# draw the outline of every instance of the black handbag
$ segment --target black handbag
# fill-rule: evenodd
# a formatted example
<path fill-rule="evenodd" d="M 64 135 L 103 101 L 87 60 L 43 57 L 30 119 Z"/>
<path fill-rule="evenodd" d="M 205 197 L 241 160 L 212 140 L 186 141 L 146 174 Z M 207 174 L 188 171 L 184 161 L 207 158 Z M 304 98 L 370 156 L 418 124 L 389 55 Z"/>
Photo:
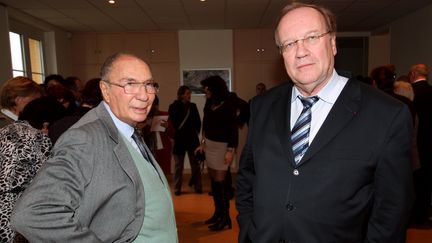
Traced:
<path fill-rule="evenodd" d="M 204 163 L 206 159 L 205 156 L 205 152 L 202 150 L 198 150 L 195 154 L 195 158 L 198 163 L 201 170 L 202 172 L 204 168 Z"/>

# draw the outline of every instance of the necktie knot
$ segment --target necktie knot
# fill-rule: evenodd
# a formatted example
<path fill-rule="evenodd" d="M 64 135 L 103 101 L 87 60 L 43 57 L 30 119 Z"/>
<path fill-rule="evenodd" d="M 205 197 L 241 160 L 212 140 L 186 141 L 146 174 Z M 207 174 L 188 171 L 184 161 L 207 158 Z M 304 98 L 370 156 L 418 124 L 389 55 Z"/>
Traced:
<path fill-rule="evenodd" d="M 138 130 L 136 129 L 134 129 L 134 134 L 133 132 L 132 138 L 135 142 L 139 149 L 141 153 L 147 161 L 151 162 L 150 158 L 149 157 L 146 149 L 146 146 Z"/>
<path fill-rule="evenodd" d="M 319 99 L 319 97 L 318 96 L 306 97 L 302 97 L 298 96 L 298 97 L 302 103 L 304 107 L 304 109 L 308 109 L 312 107 Z"/>

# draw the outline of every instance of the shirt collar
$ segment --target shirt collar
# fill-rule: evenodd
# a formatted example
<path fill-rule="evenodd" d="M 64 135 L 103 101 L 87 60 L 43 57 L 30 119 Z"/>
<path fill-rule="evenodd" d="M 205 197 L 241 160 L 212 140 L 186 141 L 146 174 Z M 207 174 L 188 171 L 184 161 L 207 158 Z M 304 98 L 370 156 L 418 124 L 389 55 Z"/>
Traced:
<path fill-rule="evenodd" d="M 424 78 L 420 78 L 416 80 L 412 83 L 416 83 L 422 81 L 428 81 Z"/>
<path fill-rule="evenodd" d="M 340 91 L 339 93 L 337 90 L 341 90 L 346 83 L 348 79 L 339 75 L 338 74 L 333 68 L 332 76 L 328 82 L 316 95 L 317 96 L 323 101 L 330 104 L 334 104 L 339 95 Z M 291 99 L 291 103 L 295 102 L 298 96 L 302 96 L 296 86 L 294 86 Z"/>
<path fill-rule="evenodd" d="M 1 109 L 1 112 L 6 116 L 15 121 L 19 120 L 18 119 L 18 116 L 9 110 L 5 109 Z"/>
<path fill-rule="evenodd" d="M 108 104 L 104 101 L 102 101 L 104 105 L 111 117 L 116 127 L 122 135 L 126 137 L 126 138 L 130 138 L 133 134 L 134 133 L 134 129 L 133 127 L 117 118 L 111 110 Z"/>

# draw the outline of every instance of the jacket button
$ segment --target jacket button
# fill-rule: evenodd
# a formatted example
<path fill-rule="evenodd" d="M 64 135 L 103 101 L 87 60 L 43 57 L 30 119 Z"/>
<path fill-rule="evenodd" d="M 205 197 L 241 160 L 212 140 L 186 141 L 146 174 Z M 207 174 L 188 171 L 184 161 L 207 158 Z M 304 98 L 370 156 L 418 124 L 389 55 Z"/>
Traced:
<path fill-rule="evenodd" d="M 297 176 L 299 175 L 299 171 L 296 169 L 294 169 L 293 172 L 294 175 Z"/>
<path fill-rule="evenodd" d="M 290 203 L 286 205 L 286 208 L 289 212 L 290 211 L 294 210 L 294 206 Z"/>

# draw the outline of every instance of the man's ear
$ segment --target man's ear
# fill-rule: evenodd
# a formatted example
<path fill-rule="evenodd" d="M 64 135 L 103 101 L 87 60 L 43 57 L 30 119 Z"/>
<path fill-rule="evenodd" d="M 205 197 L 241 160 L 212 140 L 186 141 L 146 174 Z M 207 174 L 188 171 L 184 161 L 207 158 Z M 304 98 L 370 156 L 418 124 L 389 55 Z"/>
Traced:
<path fill-rule="evenodd" d="M 103 100 L 107 102 L 108 104 L 110 100 L 110 98 L 109 87 L 107 83 L 101 80 L 99 84 L 99 88 L 100 87 L 103 98 Z"/>
<path fill-rule="evenodd" d="M 332 36 L 331 39 L 331 43 L 333 54 L 334 57 L 337 53 L 336 37 L 337 36 Z"/>

